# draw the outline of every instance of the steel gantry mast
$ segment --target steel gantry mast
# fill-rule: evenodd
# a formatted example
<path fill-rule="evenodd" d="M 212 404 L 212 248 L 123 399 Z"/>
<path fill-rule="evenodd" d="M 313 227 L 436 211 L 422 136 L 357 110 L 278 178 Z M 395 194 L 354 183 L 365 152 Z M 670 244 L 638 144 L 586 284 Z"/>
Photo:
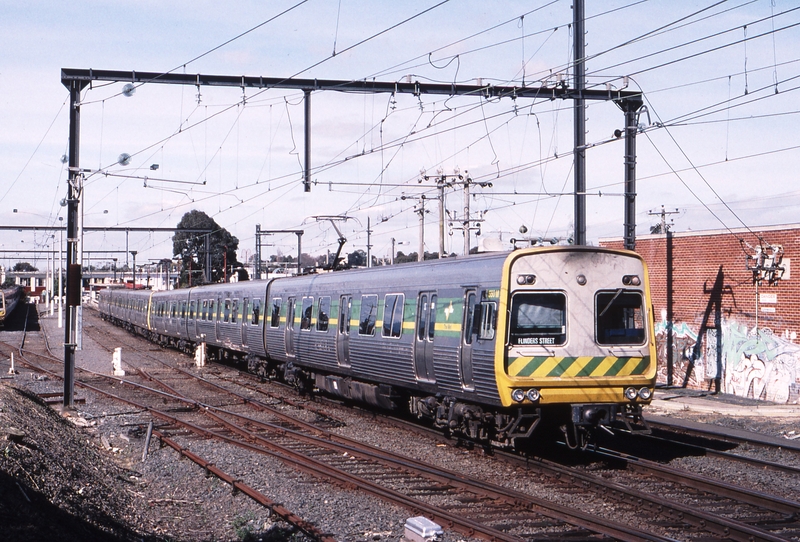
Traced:
<path fill-rule="evenodd" d="M 632 98 L 641 99 L 641 92 L 622 89 L 585 89 L 585 55 L 583 13 L 583 0 L 574 0 L 575 77 L 574 89 L 564 81 L 553 84 L 509 85 L 426 83 L 415 81 L 338 80 L 268 77 L 102 70 L 63 68 L 61 74 L 62 83 L 69 88 L 76 85 L 82 88 L 94 81 L 121 82 L 136 84 L 161 84 L 268 89 L 294 89 L 303 91 L 305 104 L 304 151 L 305 162 L 303 176 L 304 191 L 309 192 L 311 187 L 311 109 L 310 105 L 311 93 L 315 91 L 329 91 L 349 93 L 381 93 L 422 95 L 427 94 L 455 96 L 471 96 L 484 98 L 537 99 L 574 99 L 575 129 L 575 244 L 585 244 L 585 100 L 622 102 Z M 631 133 L 626 129 L 626 138 Z"/>
<path fill-rule="evenodd" d="M 70 93 L 69 160 L 68 204 L 67 291 L 68 309 L 65 336 L 65 385 L 64 406 L 72 406 L 72 391 L 75 344 L 73 330 L 76 313 L 80 307 L 80 265 L 77 244 L 78 199 L 80 195 L 81 174 L 79 167 L 80 93 L 87 86 L 96 81 L 131 83 L 135 85 L 158 84 L 268 89 L 294 89 L 303 91 L 305 104 L 305 138 L 303 184 L 305 192 L 311 191 L 311 92 L 328 91 L 355 93 L 428 94 L 488 98 L 533 99 L 571 99 L 575 101 L 575 243 L 585 245 L 585 100 L 616 101 L 627 113 L 637 99 L 641 104 L 641 93 L 622 89 L 585 89 L 585 56 L 583 0 L 574 0 L 574 29 L 575 81 L 573 89 L 562 81 L 552 85 L 544 84 L 515 86 L 509 85 L 426 83 L 415 81 L 338 80 L 152 72 L 62 68 L 61 80 Z M 635 180 L 635 146 L 632 141 L 626 147 L 626 214 L 632 210 L 635 191 L 627 181 L 628 177 Z M 636 130 L 626 122 L 626 138 L 635 137 Z M 626 223 L 626 235 L 634 227 Z"/>

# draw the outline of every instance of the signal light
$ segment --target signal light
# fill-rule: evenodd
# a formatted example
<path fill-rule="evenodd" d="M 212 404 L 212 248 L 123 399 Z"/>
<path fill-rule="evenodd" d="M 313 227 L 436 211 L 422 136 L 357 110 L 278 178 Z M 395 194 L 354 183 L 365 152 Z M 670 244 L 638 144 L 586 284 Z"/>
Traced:
<path fill-rule="evenodd" d="M 638 394 L 639 398 L 646 401 L 647 400 L 651 399 L 652 395 L 652 391 L 649 387 L 644 387 L 639 390 Z"/>
<path fill-rule="evenodd" d="M 636 389 L 633 387 L 629 387 L 624 390 L 624 397 L 630 401 L 634 401 L 637 397 L 638 393 Z"/>
<path fill-rule="evenodd" d="M 514 389 L 511 394 L 512 399 L 516 402 L 520 403 L 524 400 L 525 396 L 525 391 L 521 389 Z"/>
<path fill-rule="evenodd" d="M 541 395 L 539 391 L 539 390 L 532 388 L 527 391 L 525 395 L 526 395 L 527 399 L 532 402 L 536 402 L 540 399 Z"/>

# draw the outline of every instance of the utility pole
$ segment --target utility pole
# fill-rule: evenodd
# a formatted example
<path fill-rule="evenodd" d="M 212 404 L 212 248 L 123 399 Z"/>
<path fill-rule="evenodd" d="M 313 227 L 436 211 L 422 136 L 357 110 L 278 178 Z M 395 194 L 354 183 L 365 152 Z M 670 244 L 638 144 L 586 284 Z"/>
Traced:
<path fill-rule="evenodd" d="M 77 248 L 78 236 L 78 202 L 82 194 L 82 176 L 79 165 L 80 133 L 80 92 L 89 83 L 72 79 L 67 86 L 70 93 L 69 161 L 68 166 L 69 171 L 67 201 L 67 245 L 66 256 L 67 278 L 67 307 L 65 320 L 64 361 L 64 382 L 63 405 L 64 409 L 74 409 L 74 381 L 75 353 L 77 342 L 77 320 L 81 299 L 81 264 Z"/>
<path fill-rule="evenodd" d="M 638 129 L 638 112 L 643 104 L 642 98 L 638 96 L 614 101 L 625 114 L 625 197 L 624 224 L 624 247 L 629 250 L 635 250 L 635 231 L 636 225 L 635 212 L 636 190 L 636 137 Z"/>
<path fill-rule="evenodd" d="M 464 214 L 460 222 L 460 226 L 453 226 L 454 223 L 458 222 L 457 217 L 449 220 L 451 229 L 458 229 L 462 230 L 464 237 L 464 255 L 469 255 L 470 251 L 470 230 L 474 228 L 479 236 L 480 234 L 480 223 L 485 220 L 481 217 L 476 219 L 471 216 L 469 197 L 470 197 L 470 185 L 475 184 L 484 188 L 493 186 L 492 182 L 474 182 L 468 175 L 464 177 L 459 175 L 459 184 L 463 184 L 463 189 L 464 197 L 463 201 L 464 208 L 463 210 Z M 474 226 L 470 225 L 474 222 Z"/>
<path fill-rule="evenodd" d="M 420 224 L 419 225 L 419 242 L 418 261 L 420 262 L 424 261 L 424 216 L 426 212 L 425 205 L 426 198 L 423 194 L 420 199 L 420 203 L 417 207 L 416 211 L 419 215 Z"/>
<path fill-rule="evenodd" d="M 133 280 L 133 289 L 135 292 L 136 288 L 136 256 L 139 252 L 134 250 L 135 251 L 130 251 L 131 256 L 132 254 L 133 262 L 132 274 Z"/>
<path fill-rule="evenodd" d="M 584 0 L 573 0 L 574 80 L 575 97 L 573 101 L 574 123 L 574 233 L 574 241 L 576 245 L 586 245 L 586 225 L 585 184 L 586 169 L 585 162 L 585 104 L 583 95 L 585 88 L 585 41 Z"/>
<path fill-rule="evenodd" d="M 260 237 L 261 233 L 260 224 L 256 224 L 256 233 L 255 260 L 254 269 L 255 279 L 257 280 L 261 279 L 261 248 Z"/>
<path fill-rule="evenodd" d="M 370 225 L 370 217 L 367 217 L 367 231 L 366 229 L 367 237 L 367 267 L 370 268 L 372 267 L 371 254 L 371 247 L 372 249 L 371 240 L 371 235 L 372 231 Z"/>
<path fill-rule="evenodd" d="M 660 234 L 666 234 L 670 226 L 666 223 L 666 215 L 679 214 L 679 210 L 677 208 L 673 211 L 666 212 L 663 204 L 661 207 L 661 211 L 648 211 L 648 216 L 660 216 Z"/>

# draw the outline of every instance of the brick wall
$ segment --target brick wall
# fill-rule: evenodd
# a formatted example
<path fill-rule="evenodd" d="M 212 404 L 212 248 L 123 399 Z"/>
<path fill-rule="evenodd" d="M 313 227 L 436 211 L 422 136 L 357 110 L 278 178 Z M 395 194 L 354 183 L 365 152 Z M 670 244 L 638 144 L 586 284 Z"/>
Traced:
<path fill-rule="evenodd" d="M 791 268 L 793 259 L 800 265 L 800 224 L 751 230 L 689 232 L 666 235 L 649 235 L 636 238 L 636 250 L 648 263 L 656 325 L 659 361 L 659 381 L 664 384 L 708 389 L 779 402 L 797 403 L 800 386 L 800 345 L 797 340 L 800 329 L 800 267 L 792 279 Z M 755 256 L 757 246 L 780 245 L 783 249 L 784 278 L 771 285 L 765 280 L 755 286 L 747 255 Z M 600 246 L 622 248 L 623 239 L 607 239 L 600 242 Z"/>

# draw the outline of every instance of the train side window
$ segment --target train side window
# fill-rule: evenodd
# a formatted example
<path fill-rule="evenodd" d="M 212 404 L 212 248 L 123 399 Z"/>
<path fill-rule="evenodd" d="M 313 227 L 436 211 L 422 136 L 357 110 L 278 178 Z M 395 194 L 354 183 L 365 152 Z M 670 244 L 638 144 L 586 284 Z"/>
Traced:
<path fill-rule="evenodd" d="M 207 320 L 208 308 L 208 300 L 203 300 L 202 303 L 200 318 L 203 321 Z"/>
<path fill-rule="evenodd" d="M 509 339 L 511 345 L 562 345 L 566 343 L 566 294 L 559 292 L 526 292 L 515 294 L 511 300 Z"/>
<path fill-rule="evenodd" d="M 279 326 L 282 301 L 281 298 L 273 298 L 272 303 L 272 309 L 271 314 L 270 327 L 276 328 Z"/>
<path fill-rule="evenodd" d="M 229 299 L 225 299 L 223 305 L 223 322 L 228 323 L 230 318 L 231 308 L 231 300 Z"/>
<path fill-rule="evenodd" d="M 259 325 L 260 311 L 260 306 L 261 304 L 260 299 L 252 299 L 252 318 L 251 323 L 254 325 Z"/>
<path fill-rule="evenodd" d="M 318 306 L 316 326 L 316 330 L 322 332 L 327 332 L 328 328 L 331 299 L 329 296 L 324 296 L 319 298 L 318 302 Z"/>
<path fill-rule="evenodd" d="M 436 312 L 437 304 L 437 300 L 438 296 L 435 294 L 431 294 L 430 309 L 430 314 L 428 324 L 428 340 L 431 341 L 433 340 L 435 334 Z"/>
<path fill-rule="evenodd" d="M 402 333 L 404 298 L 404 294 L 387 294 L 384 299 L 384 308 L 382 334 L 385 337 L 399 338 Z"/>
<path fill-rule="evenodd" d="M 189 304 L 189 316 L 188 314 L 189 319 L 195 319 L 196 306 L 196 302 L 195 300 L 191 300 Z"/>
<path fill-rule="evenodd" d="M 338 325 L 340 335 L 349 335 L 350 331 L 350 324 L 352 304 L 352 296 L 346 295 L 341 297 L 340 303 Z"/>
<path fill-rule="evenodd" d="M 612 345 L 623 344 L 640 345 L 645 343 L 644 315 L 645 315 L 642 293 L 635 291 L 625 291 L 621 289 L 615 291 L 603 292 L 598 292 L 596 296 L 596 341 L 602 345 Z"/>
<path fill-rule="evenodd" d="M 242 308 L 241 312 L 243 325 L 249 323 L 250 319 L 250 310 L 251 312 L 250 302 L 249 298 L 244 297 L 242 301 Z"/>
<path fill-rule="evenodd" d="M 475 317 L 477 302 L 477 295 L 475 291 L 469 291 L 467 295 L 466 304 L 464 327 L 464 340 L 465 344 L 472 344 L 473 340 L 473 335 L 477 334 L 475 327 Z"/>
<path fill-rule="evenodd" d="M 474 324 L 476 328 L 476 333 L 479 340 L 494 340 L 496 324 L 497 303 L 494 301 L 483 301 L 476 306 L 476 312 L 474 318 Z"/>
<path fill-rule="evenodd" d="M 359 323 L 359 335 L 374 335 L 377 313 L 378 295 L 362 295 L 361 300 L 361 305 Z"/>
<path fill-rule="evenodd" d="M 216 299 L 212 299 L 209 303 L 209 320 L 215 321 L 219 320 L 219 315 L 217 312 L 218 301 Z"/>
<path fill-rule="evenodd" d="M 182 319 L 186 318 L 187 308 L 187 302 L 185 301 L 181 301 L 181 308 L 180 315 L 181 319 Z"/>
<path fill-rule="evenodd" d="M 301 316 L 300 327 L 301 330 L 307 330 L 307 331 L 311 329 L 312 315 L 313 301 L 313 297 L 303 297 L 302 302 Z"/>
<path fill-rule="evenodd" d="M 417 340 L 422 341 L 425 337 L 425 331 L 427 327 L 428 305 L 428 295 L 423 293 L 420 297 L 418 312 L 417 335 Z"/>
<path fill-rule="evenodd" d="M 237 299 L 233 299 L 231 303 L 231 322 L 235 324 L 238 323 L 239 307 L 239 300 Z"/>

